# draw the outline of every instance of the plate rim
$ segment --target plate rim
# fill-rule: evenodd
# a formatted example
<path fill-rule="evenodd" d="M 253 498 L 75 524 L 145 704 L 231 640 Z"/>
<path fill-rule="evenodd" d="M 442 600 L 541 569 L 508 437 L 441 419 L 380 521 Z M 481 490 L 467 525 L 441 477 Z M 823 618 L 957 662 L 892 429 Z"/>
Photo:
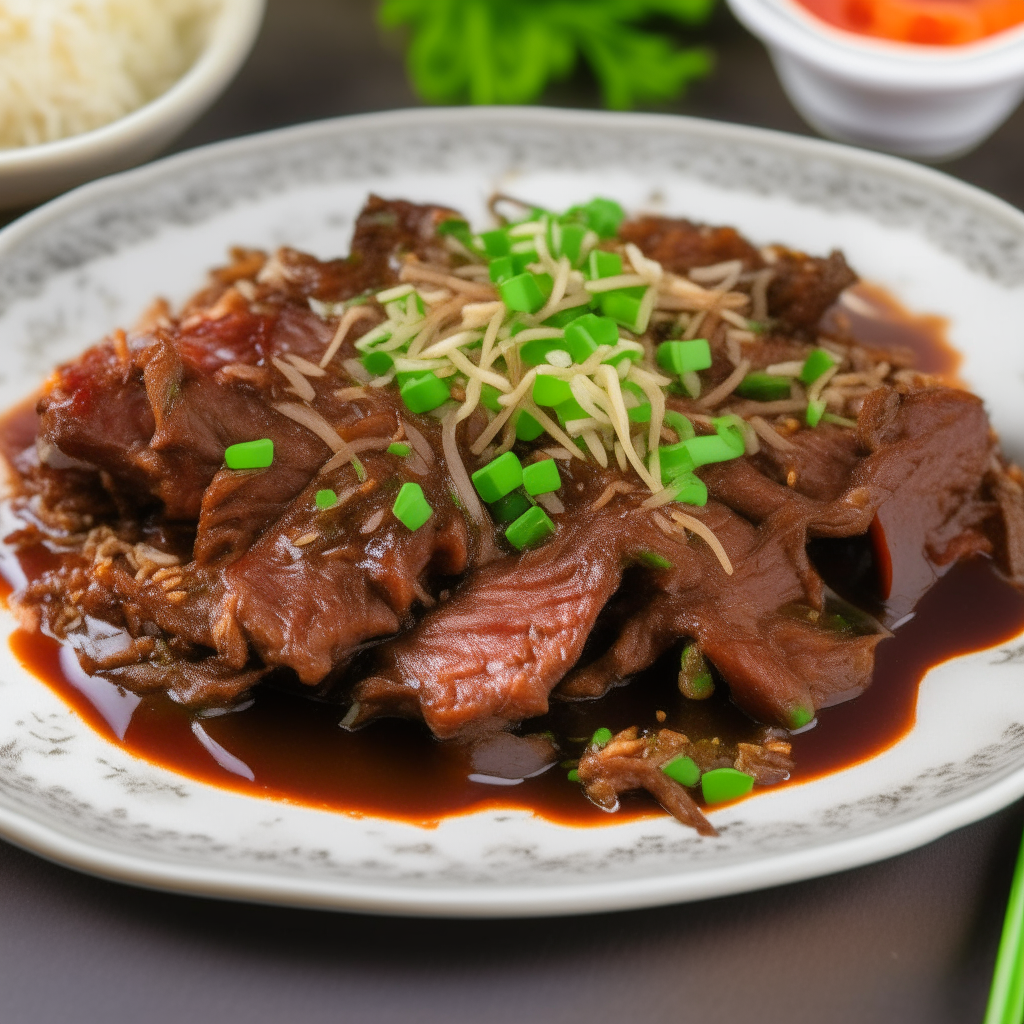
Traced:
<path fill-rule="evenodd" d="M 607 912 L 706 899 L 760 889 L 848 870 L 906 852 L 998 811 L 1024 795 L 1024 766 L 951 803 L 873 832 L 824 842 L 807 849 L 771 854 L 757 860 L 704 869 L 697 875 L 662 875 L 594 882 L 455 889 L 342 880 L 284 877 L 233 868 L 178 864 L 150 853 L 135 855 L 93 844 L 19 813 L 15 808 L 0 806 L 0 837 L 52 861 L 92 875 L 154 889 L 206 897 L 373 914 L 442 917 L 532 917 Z M 127 186 L 137 189 L 208 162 L 243 157 L 295 142 L 312 142 L 375 127 L 392 129 L 408 123 L 457 129 L 463 125 L 497 125 L 506 129 L 570 125 L 591 130 L 603 126 L 674 128 L 681 137 L 704 138 L 828 158 L 841 165 L 915 183 L 934 194 L 946 194 L 1008 224 L 1024 239 L 1024 213 L 1002 199 L 935 169 L 887 155 L 769 129 L 674 115 L 519 107 L 477 108 L 406 109 L 330 118 L 208 144 L 82 186 L 18 218 L 0 232 L 0 260 L 35 233 Z"/>

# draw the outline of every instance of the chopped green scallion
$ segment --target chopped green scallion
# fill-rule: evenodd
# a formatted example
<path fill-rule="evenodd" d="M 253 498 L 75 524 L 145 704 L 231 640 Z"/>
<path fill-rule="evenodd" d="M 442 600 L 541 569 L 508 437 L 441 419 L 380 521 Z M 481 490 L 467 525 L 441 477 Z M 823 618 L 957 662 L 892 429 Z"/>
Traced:
<path fill-rule="evenodd" d="M 774 401 L 786 399 L 790 396 L 791 386 L 791 378 L 773 375 L 760 371 L 746 375 L 736 389 L 736 394 L 741 397 L 759 401 Z"/>
<path fill-rule="evenodd" d="M 699 782 L 701 773 L 695 762 L 689 757 L 680 755 L 674 758 L 661 767 L 661 771 L 675 781 L 686 787 L 693 787 Z"/>
<path fill-rule="evenodd" d="M 532 503 L 522 491 L 517 489 L 494 502 L 489 504 L 489 509 L 495 521 L 501 524 L 507 524 L 513 522 L 526 512 L 532 507 Z"/>
<path fill-rule="evenodd" d="M 236 470 L 262 468 L 267 468 L 272 464 L 274 455 L 274 445 L 271 439 L 265 438 L 257 440 L 236 443 L 226 449 L 224 455 L 226 466 L 230 469 Z"/>
<path fill-rule="evenodd" d="M 581 206 L 571 208 L 565 216 L 579 216 L 587 227 L 603 239 L 614 238 L 626 214 L 620 204 L 613 200 L 599 197 Z"/>
<path fill-rule="evenodd" d="M 411 446 L 402 442 L 393 442 L 386 449 L 389 454 L 395 455 L 401 457 L 407 457 L 411 451 Z"/>
<path fill-rule="evenodd" d="M 828 350 L 817 348 L 811 352 L 805 361 L 799 375 L 799 380 L 806 385 L 811 384 L 839 361 Z"/>
<path fill-rule="evenodd" d="M 588 417 L 589 415 L 571 394 L 570 390 L 570 397 L 555 407 L 556 414 L 561 425 L 564 427 L 567 422 Z"/>
<path fill-rule="evenodd" d="M 665 570 L 673 568 L 673 563 L 662 555 L 652 551 L 642 551 L 637 556 L 638 560 L 643 564 L 651 568 Z"/>
<path fill-rule="evenodd" d="M 585 226 L 577 224 L 561 224 L 556 221 L 551 224 L 549 230 L 549 242 L 552 255 L 556 258 L 566 255 L 574 267 L 580 262 L 583 249 L 583 243 L 588 230 Z"/>
<path fill-rule="evenodd" d="M 652 413 L 651 404 L 644 390 L 638 385 L 631 381 L 623 381 L 620 386 L 629 421 L 639 423 L 649 423 Z M 665 412 L 666 419 L 670 413 Z"/>
<path fill-rule="evenodd" d="M 564 343 L 576 363 L 583 363 L 600 345 L 613 347 L 619 342 L 619 331 L 617 323 L 612 319 L 589 313 L 575 319 L 565 330 Z"/>
<path fill-rule="evenodd" d="M 805 419 L 808 426 L 812 428 L 818 426 L 827 408 L 827 404 L 825 400 L 820 398 L 809 401 L 807 406 Z"/>
<path fill-rule="evenodd" d="M 450 218 L 437 225 L 436 234 L 440 236 L 451 236 L 462 242 L 470 251 L 474 249 L 472 234 L 468 222 L 459 218 Z"/>
<path fill-rule="evenodd" d="M 587 272 L 590 279 L 595 280 L 602 278 L 618 276 L 623 273 L 622 257 L 617 253 L 594 249 L 590 254 L 587 263 Z"/>
<path fill-rule="evenodd" d="M 500 284 L 515 276 L 518 272 L 515 267 L 513 257 L 510 255 L 497 258 L 491 260 L 489 264 L 489 277 L 492 283 Z"/>
<path fill-rule="evenodd" d="M 789 712 L 787 724 L 791 731 L 795 731 L 803 729 L 813 722 L 815 717 L 813 708 L 802 705 L 798 705 Z"/>
<path fill-rule="evenodd" d="M 684 415 L 676 411 L 667 409 L 664 413 L 663 420 L 666 425 L 675 432 L 680 442 L 687 440 L 695 436 L 695 431 L 692 422 Z"/>
<path fill-rule="evenodd" d="M 742 441 L 738 451 L 733 439 L 716 434 L 693 437 L 682 443 L 693 462 L 694 467 L 732 460 L 743 454 Z"/>
<path fill-rule="evenodd" d="M 500 412 L 503 408 L 499 402 L 499 398 L 502 393 L 495 386 L 488 384 L 482 385 L 480 402 L 483 406 L 493 412 Z"/>
<path fill-rule="evenodd" d="M 577 783 L 580 781 L 577 769 L 571 769 L 567 774 L 567 779 L 571 782 Z"/>
<path fill-rule="evenodd" d="M 712 364 L 712 358 L 708 341 L 703 338 L 686 341 L 667 341 L 658 346 L 656 354 L 658 365 L 667 371 L 678 375 L 710 368 Z"/>
<path fill-rule="evenodd" d="M 678 680 L 679 691 L 687 698 L 693 700 L 705 700 L 714 693 L 715 685 L 709 666 L 697 644 L 691 643 L 685 646 L 682 652 Z"/>
<path fill-rule="evenodd" d="M 641 322 L 642 316 L 643 299 L 647 289 L 643 286 L 635 286 L 600 293 L 598 301 L 603 314 L 618 322 L 636 334 L 643 334 L 647 327 L 647 322 Z"/>
<path fill-rule="evenodd" d="M 544 338 L 530 341 L 521 346 L 519 352 L 522 362 L 528 366 L 537 366 L 545 364 L 549 353 L 559 350 L 565 351 L 567 347 L 565 340 L 561 338 Z"/>
<path fill-rule="evenodd" d="M 590 740 L 590 744 L 600 747 L 604 747 L 610 742 L 613 737 L 612 731 L 606 727 L 599 727 L 593 734 Z"/>
<path fill-rule="evenodd" d="M 360 361 L 365 369 L 373 376 L 382 376 L 388 373 L 392 368 L 394 364 L 394 359 L 388 352 L 378 351 L 371 351 L 362 356 Z"/>
<path fill-rule="evenodd" d="M 745 436 L 747 428 L 744 420 L 737 415 L 727 415 L 725 416 L 712 418 L 712 423 L 718 435 L 736 450 L 737 457 L 745 453 Z"/>
<path fill-rule="evenodd" d="M 697 467 L 685 446 L 685 440 L 672 445 L 664 445 L 659 447 L 659 456 L 661 471 L 662 483 L 666 484 L 671 480 L 685 473 L 691 473 Z"/>
<path fill-rule="evenodd" d="M 427 371 L 419 374 L 401 384 L 400 391 L 403 402 L 415 414 L 428 412 L 442 405 L 450 396 L 448 385 L 432 372 Z"/>
<path fill-rule="evenodd" d="M 414 531 L 420 528 L 432 516 L 432 509 L 425 497 L 422 489 L 419 484 L 408 482 L 403 484 L 394 503 L 392 510 L 394 514 L 409 530 Z"/>
<path fill-rule="evenodd" d="M 558 490 L 562 484 L 556 462 L 550 458 L 526 465 L 522 471 L 522 479 L 523 487 L 529 495 L 534 496 L 545 494 Z"/>
<path fill-rule="evenodd" d="M 588 312 L 588 305 L 579 305 L 556 313 L 546 319 L 542 322 L 544 326 L 562 329 L 567 327 L 568 325 Z"/>
<path fill-rule="evenodd" d="M 510 544 L 519 550 L 535 546 L 543 542 L 556 532 L 556 526 L 550 519 L 542 508 L 534 506 L 513 522 L 505 531 L 505 535 Z"/>
<path fill-rule="evenodd" d="M 483 500 L 487 502 L 495 502 L 523 484 L 523 469 L 519 458 L 512 452 L 506 452 L 472 474 L 472 482 Z"/>
<path fill-rule="evenodd" d="M 684 472 L 672 478 L 672 485 L 675 489 L 674 501 L 701 507 L 707 505 L 708 495 L 707 487 L 703 481 L 691 472 Z"/>
<path fill-rule="evenodd" d="M 732 768 L 717 768 L 703 774 L 700 779 L 704 801 L 709 804 L 715 804 L 739 798 L 748 794 L 753 789 L 754 781 L 752 776 Z"/>
<path fill-rule="evenodd" d="M 534 440 L 544 432 L 543 426 L 528 411 L 522 410 L 515 414 L 515 427 L 517 440 L 526 441 Z"/>
<path fill-rule="evenodd" d="M 572 392 L 569 383 L 549 374 L 538 374 L 533 383 L 532 394 L 533 401 L 539 406 L 550 407 L 556 407 L 573 399 Z"/>
<path fill-rule="evenodd" d="M 552 277 L 546 274 L 536 274 L 525 272 L 499 283 L 499 289 L 502 300 L 510 310 L 528 313 L 534 313 L 541 309 L 551 292 L 553 285 Z"/>
<path fill-rule="evenodd" d="M 331 508 L 337 501 L 337 495 L 335 491 L 331 489 L 321 489 L 316 492 L 315 499 L 316 508 L 323 510 Z"/>
<path fill-rule="evenodd" d="M 480 246 L 489 258 L 510 256 L 510 241 L 507 231 L 500 229 L 481 233 L 478 237 Z"/>

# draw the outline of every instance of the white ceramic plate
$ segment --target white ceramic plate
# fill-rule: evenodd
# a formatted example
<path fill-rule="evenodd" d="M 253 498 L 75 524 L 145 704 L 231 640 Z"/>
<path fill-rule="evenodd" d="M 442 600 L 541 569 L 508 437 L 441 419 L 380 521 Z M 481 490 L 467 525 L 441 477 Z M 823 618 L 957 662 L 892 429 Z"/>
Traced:
<path fill-rule="evenodd" d="M 756 241 L 778 240 L 818 253 L 840 246 L 865 277 L 888 285 L 908 306 L 948 316 L 968 381 L 984 396 L 1011 455 L 1024 456 L 1024 216 L 993 198 L 919 166 L 839 146 L 746 128 L 675 118 L 535 110 L 465 110 L 399 112 L 324 122 L 201 149 L 81 188 L 0 232 L 0 408 L 33 390 L 51 368 L 115 326 L 131 322 L 156 293 L 184 299 L 233 243 L 269 247 L 285 242 L 327 257 L 346 250 L 353 219 L 368 192 L 452 204 L 481 221 L 487 194 L 500 189 L 557 208 L 599 194 L 614 196 L 631 210 L 649 209 L 738 226 Z M 255 799 L 197 783 L 134 758 L 94 733 L 0 644 L 0 835 L 55 860 L 105 877 L 188 893 L 368 912 L 449 915 L 521 915 L 587 912 L 705 898 L 825 874 L 902 852 L 991 813 L 1024 793 L 1024 637 L 1005 648 L 964 657 L 933 670 L 922 684 L 916 727 L 882 756 L 831 777 L 771 792 L 712 813 L 720 838 L 704 839 L 667 817 L 582 829 L 558 826 L 524 813 L 481 813 L 450 819 L 433 830 Z"/>

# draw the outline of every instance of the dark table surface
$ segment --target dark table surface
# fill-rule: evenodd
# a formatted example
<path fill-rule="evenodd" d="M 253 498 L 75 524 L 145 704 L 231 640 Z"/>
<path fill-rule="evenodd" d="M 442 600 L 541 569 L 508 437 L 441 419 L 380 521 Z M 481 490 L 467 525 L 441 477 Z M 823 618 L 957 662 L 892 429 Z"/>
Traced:
<path fill-rule="evenodd" d="M 0 843 L 0 1023 L 5 1024 L 166 1024 L 182 1022 L 343 1022 L 347 1024 L 535 1021 L 545 1024 L 630 1020 L 653 1024 L 687 1021 L 772 1024 L 965 1024 L 981 1020 L 1024 810 L 1020 805 L 896 859 L 830 877 L 715 901 L 589 918 L 497 922 L 382 919 L 231 904 L 148 892 L 85 877 Z M 397 47 L 375 31 L 370 0 L 270 0 L 267 19 L 253 55 L 233 85 L 175 149 L 316 118 L 413 105 Z M 705 33 L 719 53 L 718 72 L 670 110 L 809 134 L 783 95 L 761 45 L 721 10 Z M 1024 108 L 980 148 L 944 169 L 1024 207 Z M 544 96 L 553 105 L 594 106 L 593 85 L 582 74 Z"/>

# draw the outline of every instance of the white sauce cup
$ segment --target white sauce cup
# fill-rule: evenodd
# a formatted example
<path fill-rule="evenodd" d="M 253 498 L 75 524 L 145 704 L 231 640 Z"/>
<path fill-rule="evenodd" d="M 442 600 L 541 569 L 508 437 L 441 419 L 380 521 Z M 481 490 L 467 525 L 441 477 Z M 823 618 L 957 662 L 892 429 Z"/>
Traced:
<path fill-rule="evenodd" d="M 927 160 L 948 159 L 968 151 L 986 138 L 1009 116 L 1024 95 L 1024 25 L 964 46 L 919 46 L 858 35 L 831 26 L 791 0 L 727 0 L 735 16 L 766 44 L 786 93 L 803 118 L 822 134 L 836 139 Z"/>

